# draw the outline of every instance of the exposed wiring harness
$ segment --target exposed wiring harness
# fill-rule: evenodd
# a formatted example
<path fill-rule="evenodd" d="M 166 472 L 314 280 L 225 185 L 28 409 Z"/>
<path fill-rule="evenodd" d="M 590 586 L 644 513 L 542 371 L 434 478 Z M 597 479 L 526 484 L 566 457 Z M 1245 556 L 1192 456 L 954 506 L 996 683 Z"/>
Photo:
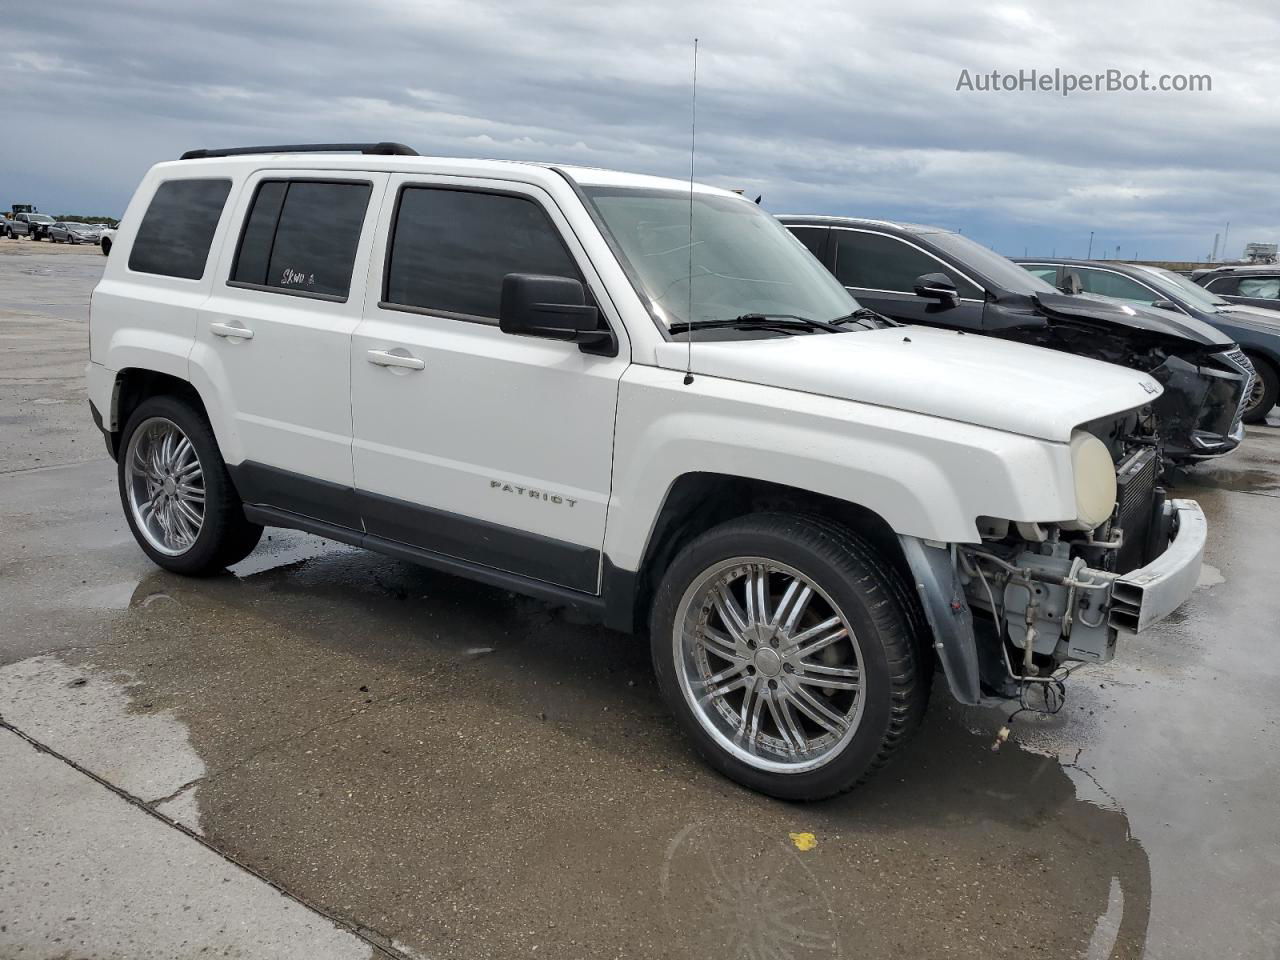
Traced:
<path fill-rule="evenodd" d="M 997 752 L 1010 735 L 1013 723 L 1022 713 L 1034 713 L 1051 717 L 1059 712 L 1066 703 L 1066 681 L 1081 663 L 1060 667 L 1050 675 L 1041 677 L 1015 673 L 1008 652 L 1009 639 L 1006 628 L 1005 610 L 1002 604 L 997 604 L 990 582 L 980 562 L 974 562 L 971 568 L 983 585 L 995 623 L 999 643 L 1008 675 L 1017 682 L 1019 707 L 1010 714 L 998 733 L 991 749 Z M 1011 573 L 1023 573 L 1015 567 L 989 554 L 978 555 L 993 560 Z M 1033 633 L 1029 631 L 1025 647 L 1026 663 L 1030 663 Z M 1031 690 L 1038 690 L 1041 704 L 1034 705 Z M 970 567 L 966 557 L 964 565 Z"/>

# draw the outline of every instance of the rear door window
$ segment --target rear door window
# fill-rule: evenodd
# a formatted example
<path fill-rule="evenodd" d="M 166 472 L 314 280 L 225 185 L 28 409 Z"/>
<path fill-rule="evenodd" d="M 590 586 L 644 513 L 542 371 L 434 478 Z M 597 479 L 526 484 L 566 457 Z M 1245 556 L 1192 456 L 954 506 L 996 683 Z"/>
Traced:
<path fill-rule="evenodd" d="M 835 248 L 835 276 L 846 287 L 913 294 L 917 277 L 931 273 L 942 273 L 951 278 L 962 298 L 982 299 L 984 295 L 978 288 L 934 257 L 896 238 L 881 234 L 839 229 L 832 231 Z"/>
<path fill-rule="evenodd" d="M 544 210 L 533 199 L 506 194 L 443 188 L 406 186 L 400 193 L 384 282 L 383 303 L 389 306 L 403 306 L 470 319 L 497 320 L 504 276 L 515 272 L 583 279 L 559 233 Z"/>
<path fill-rule="evenodd" d="M 1239 277 L 1235 276 L 1219 276 L 1208 281 L 1204 286 L 1208 289 L 1219 295 L 1235 295 L 1237 291 L 1237 286 L 1239 282 Z"/>
<path fill-rule="evenodd" d="M 345 300 L 349 293 L 355 257 L 372 189 L 370 183 L 349 181 L 271 180 L 260 182 L 246 220 L 229 284 L 334 300 Z"/>
<path fill-rule="evenodd" d="M 165 181 L 159 185 L 140 224 L 131 249 L 128 267 L 133 271 L 199 281 L 203 277 L 216 228 L 231 187 L 231 181 L 226 179 L 185 179 Z"/>

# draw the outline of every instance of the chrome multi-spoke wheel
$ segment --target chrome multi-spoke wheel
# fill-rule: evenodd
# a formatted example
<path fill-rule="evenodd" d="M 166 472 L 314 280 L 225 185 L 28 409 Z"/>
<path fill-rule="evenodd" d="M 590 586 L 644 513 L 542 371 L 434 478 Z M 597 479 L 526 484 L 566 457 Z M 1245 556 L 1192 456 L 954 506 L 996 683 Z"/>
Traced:
<path fill-rule="evenodd" d="M 120 497 L 130 526 L 142 550 L 159 566 L 176 573 L 192 576 L 214 575 L 247 556 L 256 545 L 264 529 L 247 518 L 209 422 L 197 399 L 160 393 L 142 400 L 125 419 L 116 456 Z"/>
<path fill-rule="evenodd" d="M 1255 374 L 1252 381 L 1249 396 L 1246 403 L 1246 414 L 1256 414 L 1266 398 L 1268 390 L 1266 382 L 1260 374 Z"/>
<path fill-rule="evenodd" d="M 697 721 L 721 748 L 756 769 L 782 773 L 800 773 L 821 767 L 840 754 L 857 732 L 865 704 L 862 651 L 848 618 L 816 582 L 785 563 L 758 556 L 740 556 L 719 561 L 691 582 L 677 605 L 672 639 L 678 684 Z"/>
<path fill-rule="evenodd" d="M 124 470 L 128 503 L 136 527 L 152 548 L 167 556 L 179 556 L 192 548 L 204 527 L 206 504 L 205 477 L 198 453 L 190 439 L 176 423 L 164 417 L 152 417 L 139 424 L 130 437 L 125 456 Z"/>

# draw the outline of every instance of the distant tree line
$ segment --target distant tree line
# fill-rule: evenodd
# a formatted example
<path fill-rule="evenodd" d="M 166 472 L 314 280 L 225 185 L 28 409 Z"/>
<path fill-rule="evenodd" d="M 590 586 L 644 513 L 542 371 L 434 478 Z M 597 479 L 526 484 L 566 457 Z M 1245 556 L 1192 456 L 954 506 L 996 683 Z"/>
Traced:
<path fill-rule="evenodd" d="M 78 215 L 63 214 L 59 215 L 52 215 L 56 221 L 61 221 L 66 222 L 71 221 L 89 223 L 101 223 L 113 227 L 117 226 L 119 221 L 114 218 L 98 215 Z"/>

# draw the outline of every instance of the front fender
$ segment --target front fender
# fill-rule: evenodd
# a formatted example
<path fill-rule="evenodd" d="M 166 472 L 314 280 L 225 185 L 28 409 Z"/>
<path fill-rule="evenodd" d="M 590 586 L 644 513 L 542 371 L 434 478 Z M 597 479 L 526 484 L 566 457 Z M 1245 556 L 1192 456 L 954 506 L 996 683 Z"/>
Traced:
<path fill-rule="evenodd" d="M 687 473 L 714 473 L 776 483 L 854 503 L 881 516 L 896 534 L 943 542 L 979 542 L 976 520 L 980 515 L 1040 523 L 1072 519 L 1076 513 L 1068 446 L 929 416 L 783 389 L 700 375 L 685 386 L 681 372 L 633 364 L 620 382 L 613 477 L 605 546 L 612 563 L 626 570 L 638 570 L 662 503 L 677 478 Z"/>

